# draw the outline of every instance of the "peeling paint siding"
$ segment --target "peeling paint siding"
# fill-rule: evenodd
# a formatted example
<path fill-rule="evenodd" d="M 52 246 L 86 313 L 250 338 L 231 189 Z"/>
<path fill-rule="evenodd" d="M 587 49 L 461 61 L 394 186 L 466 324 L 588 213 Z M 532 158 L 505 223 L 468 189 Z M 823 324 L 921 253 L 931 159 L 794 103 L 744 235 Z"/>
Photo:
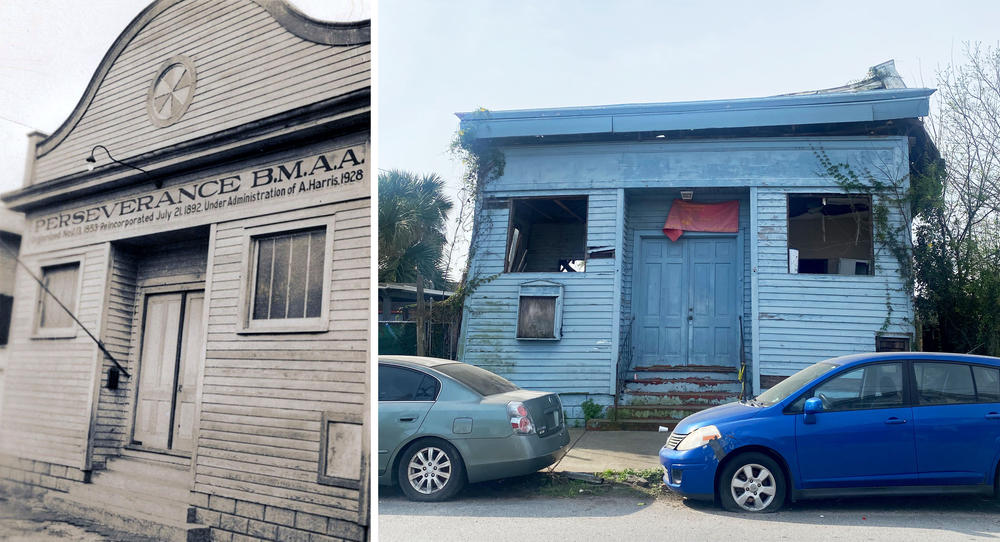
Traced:
<path fill-rule="evenodd" d="M 502 274 L 508 219 L 508 209 L 482 209 L 476 216 L 481 235 L 471 269 L 480 276 L 501 275 L 480 289 L 467 301 L 462 342 L 463 359 L 510 377 L 520 385 L 560 391 L 598 393 L 611 375 L 598 376 L 599 371 L 614 370 L 617 354 L 603 344 L 614 317 L 626 324 L 631 314 L 635 250 L 634 231 L 662 228 L 667 190 L 732 188 L 736 194 L 750 188 L 759 193 L 757 216 L 751 217 L 749 195 L 742 196 L 740 224 L 744 234 L 744 333 L 747 358 L 764 374 L 790 374 L 813 362 L 833 356 L 874 349 L 874 338 L 886 319 L 886 293 L 893 309 L 888 331 L 911 333 L 913 313 L 910 297 L 904 293 L 897 263 L 885 247 L 877 248 L 875 277 L 788 275 L 787 270 L 787 212 L 785 199 L 788 192 L 841 191 L 831 180 L 821 176 L 815 150 L 823 148 L 834 162 L 894 170 L 901 176 L 908 172 L 907 140 L 902 137 L 859 137 L 746 139 L 637 143 L 592 143 L 504 147 L 506 173 L 487 188 L 488 195 L 497 197 L 590 194 L 588 246 L 614 246 L 615 236 L 622 236 L 622 270 L 614 269 L 614 260 L 590 260 L 586 274 Z M 537 278 L 562 281 L 567 287 L 562 340 L 553 342 L 514 340 L 518 284 Z M 621 232 L 615 230 L 615 189 L 625 188 L 625 221 Z M 622 272 L 620 311 L 614 314 L 613 273 Z M 752 345 L 754 299 L 759 313 L 759 345 Z M 752 274 L 751 248 L 758 250 L 758 273 Z M 759 224 L 756 232 L 748 231 L 753 217 Z M 903 218 L 895 214 L 890 218 L 897 223 Z M 651 206 L 661 207 L 650 215 Z"/>
<path fill-rule="evenodd" d="M 496 279 L 480 287 L 466 302 L 462 360 L 485 368 L 510 379 L 522 387 L 566 393 L 607 393 L 617 353 L 613 352 L 614 276 L 614 259 L 593 259 L 588 261 L 586 273 L 502 273 L 508 224 L 508 209 L 482 210 L 477 224 L 480 234 L 473 270 L 481 276 L 500 274 Z M 515 339 L 519 285 L 537 278 L 561 283 L 564 287 L 562 338 L 557 341 L 528 341 Z M 615 219 L 617 196 L 616 190 L 579 190 L 565 193 L 588 195 L 587 247 L 615 245 Z M 490 196 L 505 197 L 530 194 L 495 191 Z M 553 192 L 544 190 L 529 195 L 547 195 Z"/>
<path fill-rule="evenodd" d="M 904 291 L 898 263 L 886 247 L 877 245 L 875 259 L 876 274 L 872 276 L 792 275 L 787 272 L 787 194 L 791 192 L 826 191 L 836 192 L 837 186 L 792 189 L 780 188 L 759 188 L 758 193 L 758 247 L 759 253 L 760 363 L 761 373 L 771 375 L 789 375 L 809 364 L 834 356 L 875 350 L 875 334 L 880 331 L 888 316 L 887 299 L 892 308 L 886 332 L 913 333 L 913 309 L 910 297 Z M 893 211 L 889 219 L 898 225 L 903 216 Z"/>

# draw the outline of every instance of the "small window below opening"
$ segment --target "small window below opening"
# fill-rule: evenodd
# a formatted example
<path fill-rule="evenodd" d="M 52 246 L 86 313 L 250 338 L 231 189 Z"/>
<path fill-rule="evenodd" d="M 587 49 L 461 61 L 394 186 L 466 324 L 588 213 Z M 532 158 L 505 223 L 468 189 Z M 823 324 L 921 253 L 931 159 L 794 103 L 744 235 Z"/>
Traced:
<path fill-rule="evenodd" d="M 788 252 L 790 273 L 811 274 L 873 275 L 873 234 L 871 197 L 867 195 L 852 195 L 832 194 L 826 195 L 804 194 L 790 194 L 788 198 Z"/>
<path fill-rule="evenodd" d="M 910 339 L 907 337 L 902 337 L 884 336 L 880 335 L 876 337 L 876 352 L 903 352 L 910 351 Z"/>
<path fill-rule="evenodd" d="M 512 199 L 505 266 L 505 272 L 584 272 L 586 267 L 587 197 L 558 197 L 552 198 Z"/>

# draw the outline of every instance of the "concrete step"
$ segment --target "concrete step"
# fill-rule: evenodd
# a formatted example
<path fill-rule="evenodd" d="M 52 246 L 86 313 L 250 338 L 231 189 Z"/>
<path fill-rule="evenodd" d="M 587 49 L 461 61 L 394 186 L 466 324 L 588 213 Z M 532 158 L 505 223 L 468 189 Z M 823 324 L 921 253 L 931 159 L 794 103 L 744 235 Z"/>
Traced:
<path fill-rule="evenodd" d="M 181 476 L 169 478 L 164 478 L 160 473 L 147 471 L 141 472 L 133 472 L 114 470 L 107 470 L 93 475 L 91 485 L 98 487 L 105 487 L 120 492 L 129 492 L 141 495 L 155 495 L 166 500 L 175 501 L 182 504 L 186 509 L 190 494 L 190 489 L 187 479 L 191 474 L 187 471 L 180 471 Z"/>
<path fill-rule="evenodd" d="M 192 475 L 189 467 L 180 465 L 130 457 L 120 457 L 109 460 L 104 471 L 94 475 L 94 479 L 107 473 L 119 473 L 127 475 L 133 475 L 138 478 L 150 478 L 160 480 L 166 484 L 182 486 L 188 486 Z"/>
<path fill-rule="evenodd" d="M 72 516 L 85 518 L 106 526 L 154 539 L 172 542 L 210 542 L 210 530 L 208 526 L 171 520 L 137 511 L 131 508 L 96 500 L 90 497 L 56 492 L 48 492 L 45 497 L 45 505 Z"/>
<path fill-rule="evenodd" d="M 91 483 L 73 486 L 68 494 L 84 502 L 93 503 L 97 506 L 106 506 L 129 510 L 145 515 L 175 522 L 186 522 L 188 505 L 184 500 L 176 500 L 161 496 L 159 489 L 151 487 L 144 492 L 128 490 Z"/>

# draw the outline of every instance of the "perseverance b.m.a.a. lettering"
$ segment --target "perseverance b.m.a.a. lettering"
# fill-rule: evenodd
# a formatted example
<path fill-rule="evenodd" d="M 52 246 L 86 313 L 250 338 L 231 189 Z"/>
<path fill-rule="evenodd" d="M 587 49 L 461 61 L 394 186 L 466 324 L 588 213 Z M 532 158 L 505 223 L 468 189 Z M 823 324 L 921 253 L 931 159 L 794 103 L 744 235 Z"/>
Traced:
<path fill-rule="evenodd" d="M 289 180 L 303 178 L 359 166 L 365 163 L 365 158 L 358 158 L 353 147 L 320 155 L 314 158 L 307 158 L 288 163 L 256 170 L 252 172 L 253 178 L 251 188 L 255 188 L 274 183 L 279 183 Z"/>

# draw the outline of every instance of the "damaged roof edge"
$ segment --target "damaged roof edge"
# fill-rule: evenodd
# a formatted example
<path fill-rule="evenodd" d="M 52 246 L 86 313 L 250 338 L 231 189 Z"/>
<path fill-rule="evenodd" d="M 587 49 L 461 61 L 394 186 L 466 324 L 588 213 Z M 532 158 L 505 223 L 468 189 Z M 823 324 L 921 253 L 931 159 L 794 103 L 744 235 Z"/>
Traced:
<path fill-rule="evenodd" d="M 729 128 L 877 121 L 925 117 L 929 110 L 929 97 L 936 89 L 918 88 L 896 88 L 851 92 L 703 101 L 496 111 L 482 110 L 456 114 L 461 120 L 461 128 L 477 139 L 542 136 Z"/>

